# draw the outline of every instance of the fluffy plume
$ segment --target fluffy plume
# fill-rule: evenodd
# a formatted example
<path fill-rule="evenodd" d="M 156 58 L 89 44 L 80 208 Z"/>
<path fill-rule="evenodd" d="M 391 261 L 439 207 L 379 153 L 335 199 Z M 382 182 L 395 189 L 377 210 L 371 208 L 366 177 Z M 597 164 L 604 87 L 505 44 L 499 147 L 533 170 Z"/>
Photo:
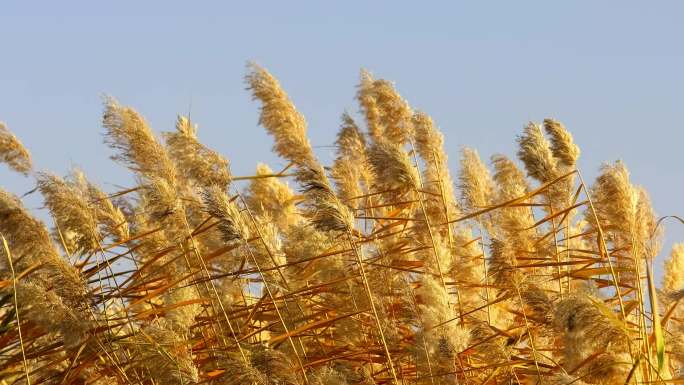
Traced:
<path fill-rule="evenodd" d="M 516 252 L 513 244 L 497 239 L 491 239 L 490 252 L 491 255 L 489 260 L 490 272 L 494 278 L 494 282 L 500 285 L 505 289 L 512 287 L 519 287 L 524 280 L 524 276 L 521 270 L 516 268 L 517 263 Z"/>
<path fill-rule="evenodd" d="M 269 379 L 255 368 L 248 362 L 243 361 L 241 358 L 230 356 L 222 362 L 223 369 L 225 372 L 221 378 L 226 384 L 233 385 L 249 384 L 264 385 L 270 385 Z"/>
<path fill-rule="evenodd" d="M 366 71 L 362 71 L 361 78 L 361 82 L 357 96 L 364 112 L 366 116 L 370 134 L 376 140 L 384 138 L 392 143 L 399 145 L 403 145 L 413 137 L 413 126 L 411 120 L 413 113 L 407 102 L 400 96 L 391 82 L 382 79 L 374 80 L 371 74 Z"/>
<path fill-rule="evenodd" d="M 574 167 L 580 154 L 579 147 L 574 142 L 572 135 L 565 128 L 562 123 L 552 119 L 545 119 L 543 125 L 546 132 L 549 135 L 551 143 L 551 150 L 553 155 L 561 165 L 570 168 Z"/>
<path fill-rule="evenodd" d="M 77 348 L 86 340 L 89 331 L 96 325 L 83 318 L 84 314 L 65 303 L 64 299 L 53 291 L 49 291 L 40 283 L 28 281 L 19 283 L 16 289 L 17 301 L 22 305 L 20 309 L 22 316 L 40 326 L 44 332 L 58 332 L 67 349 L 72 350 Z"/>
<path fill-rule="evenodd" d="M 282 385 L 298 384 L 295 375 L 295 370 L 292 366 L 288 357 L 278 350 L 274 350 L 263 345 L 258 345 L 251 350 L 250 361 L 251 366 L 257 370 L 269 380 L 269 385 L 284 384 Z"/>
<path fill-rule="evenodd" d="M 519 145 L 518 157 L 524 164 L 528 175 L 542 183 L 550 182 L 566 174 L 574 169 L 576 161 L 579 155 L 579 150 L 573 141 L 572 137 L 559 122 L 547 118 L 544 122 L 544 127 L 551 139 L 550 143 L 543 134 L 540 126 L 532 122 L 527 125 L 517 140 Z M 546 205 L 544 209 L 549 216 L 566 208 L 572 204 L 572 198 L 574 194 L 574 173 L 554 182 L 547 187 L 543 193 Z M 569 224 L 573 220 L 576 210 L 571 210 L 567 215 Z"/>
<path fill-rule="evenodd" d="M 342 125 L 337 137 L 337 156 L 332 168 L 332 176 L 335 182 L 339 197 L 344 201 L 348 202 L 353 198 L 363 195 L 365 190 L 371 184 L 371 176 L 366 154 L 366 146 L 365 139 L 351 117 L 346 112 L 342 116 Z"/>
<path fill-rule="evenodd" d="M 531 237 L 536 234 L 534 229 L 530 229 L 534 224 L 534 216 L 531 208 L 527 206 L 504 207 L 497 214 L 496 226 L 498 229 L 497 233 L 501 236 L 507 237 L 508 241 L 515 242 L 517 250 L 530 250 L 534 241 Z M 492 157 L 492 162 L 495 170 L 494 177 L 494 181 L 496 185 L 496 203 L 502 203 L 525 195 L 528 191 L 529 187 L 523 172 L 507 157 L 500 155 L 496 155 Z"/>
<path fill-rule="evenodd" d="M 158 233 L 142 242 L 145 249 L 155 249 L 168 241 L 177 242 L 185 238 L 187 232 L 186 227 L 185 207 L 179 198 L 179 191 L 176 178 L 176 170 L 167 150 L 159 141 L 145 121 L 136 111 L 129 107 L 122 107 L 115 100 L 110 98 L 106 102 L 106 106 L 103 119 L 103 124 L 106 129 L 106 142 L 113 148 L 121 152 L 112 158 L 121 161 L 134 171 L 141 182 L 139 193 L 140 197 L 139 212 L 136 225 L 138 232 L 154 229 L 155 225 L 162 229 L 162 233 Z"/>
<path fill-rule="evenodd" d="M 69 251 L 85 254 L 96 251 L 102 238 L 97 227 L 97 219 L 88 202 L 88 198 L 83 191 L 59 177 L 41 172 L 38 176 L 38 186 L 45 199 L 45 203 L 55 220 L 58 229 L 77 249 Z"/>
<path fill-rule="evenodd" d="M 198 372 L 192 360 L 191 353 L 186 341 L 179 336 L 168 326 L 164 320 L 159 320 L 145 326 L 137 336 L 137 345 L 140 349 L 140 364 L 161 384 L 175 384 L 192 383 L 198 381 Z"/>
<path fill-rule="evenodd" d="M 604 305 L 602 300 L 587 292 L 581 290 L 558 303 L 553 314 L 553 321 L 555 329 L 561 334 L 564 345 L 564 358 L 567 371 L 575 368 L 592 354 L 603 352 L 599 357 L 591 361 L 589 367 L 583 367 L 580 374 L 585 374 L 589 377 L 588 382 L 592 383 L 596 382 L 609 384 L 618 383 L 623 383 L 630 365 L 618 356 L 627 349 L 629 337 L 626 325 L 620 320 Z"/>
<path fill-rule="evenodd" d="M 677 243 L 672 246 L 670 257 L 665 263 L 665 269 L 663 279 L 663 288 L 666 292 L 673 293 L 684 289 L 684 243 Z"/>
<path fill-rule="evenodd" d="M 140 205 L 147 220 L 162 226 L 164 232 L 169 240 L 178 240 L 184 237 L 184 209 L 182 204 L 178 197 L 178 190 L 176 185 L 163 178 L 153 177 L 149 181 L 142 189 L 142 201 Z"/>
<path fill-rule="evenodd" d="M 235 240 L 246 239 L 249 237 L 249 230 L 240 212 L 235 203 L 231 201 L 223 190 L 217 186 L 211 186 L 202 191 L 202 195 L 206 212 L 212 217 L 218 220 L 218 228 L 222 235 L 224 242 L 230 242 Z"/>
<path fill-rule="evenodd" d="M 543 134 L 540 127 L 534 123 L 530 123 L 523 129 L 523 134 L 519 136 L 517 140 L 519 145 L 518 157 L 524 164 L 528 174 L 530 176 L 541 182 L 545 182 L 553 179 L 556 174 L 557 162 L 553 155 L 550 144 Z"/>
<path fill-rule="evenodd" d="M 305 258 L 309 258 L 321 254 L 331 246 L 331 234 L 319 231 L 308 221 L 303 221 L 291 226 L 286 230 L 283 245 L 283 251 L 287 258 L 288 262 L 294 262 Z"/>
<path fill-rule="evenodd" d="M 350 228 L 352 217 L 346 208 L 340 205 L 323 169 L 319 164 L 314 155 L 310 144 L 306 136 L 306 123 L 303 117 L 296 109 L 274 77 L 264 69 L 256 65 L 252 65 L 246 79 L 254 97 L 262 102 L 260 122 L 275 139 L 274 151 L 297 165 L 297 180 L 302 184 L 303 192 L 309 198 L 307 202 L 308 206 L 306 210 L 313 224 L 321 230 L 341 230 Z"/>
<path fill-rule="evenodd" d="M 91 328 L 86 285 L 76 268 L 60 257 L 51 242 L 47 230 L 43 224 L 31 216 L 17 198 L 0 189 L 0 232 L 6 240 L 12 257 L 14 270 L 28 273 L 28 268 L 38 268 L 29 277 L 30 282 L 17 289 L 17 300 L 27 306 L 24 310 L 30 319 L 44 327 L 46 332 L 59 331 L 66 343 L 71 348 L 85 341 L 87 331 Z M 0 246 L 1 268 L 2 277 L 7 277 L 8 266 L 6 262 L 8 258 L 4 248 Z"/>
<path fill-rule="evenodd" d="M 256 178 L 252 179 L 247 190 L 245 198 L 247 204 L 252 212 L 259 216 L 267 216 L 277 222 L 281 228 L 285 228 L 299 220 L 295 207 L 296 196 L 293 190 L 284 182 L 280 178 L 274 177 L 268 177 L 274 174 L 273 170 L 265 164 L 258 164 L 256 170 Z"/>
<path fill-rule="evenodd" d="M 458 215 L 458 206 L 454 198 L 454 188 L 453 183 L 448 166 L 448 156 L 444 148 L 444 139 L 442 134 L 434 126 L 432 119 L 426 114 L 418 111 L 413 117 L 413 122 L 415 129 L 415 140 L 416 150 L 423 160 L 425 164 L 425 173 L 424 182 L 428 188 L 437 193 L 442 195 L 443 202 L 436 202 L 434 200 L 428 200 L 429 204 L 428 210 L 431 214 L 433 222 L 443 222 L 448 219 L 452 219 Z M 443 218 L 435 213 L 445 205 L 448 218 Z"/>
<path fill-rule="evenodd" d="M 20 265 L 15 267 L 15 269 L 22 270 L 28 267 L 32 264 L 40 261 L 45 256 L 52 256 L 54 252 L 49 235 L 43 223 L 31 216 L 17 197 L 1 189 L 0 190 L 0 232 L 7 240 L 12 253 L 20 260 Z M 6 261 L 3 258 L 2 262 L 4 270 L 8 269 L 5 265 Z"/>
<path fill-rule="evenodd" d="M 418 172 L 412 163 L 409 157 L 403 149 L 397 145 L 386 141 L 380 141 L 373 144 L 369 151 L 369 160 L 375 176 L 379 190 L 384 190 L 397 189 L 403 191 L 411 191 L 417 189 L 419 184 L 419 177 Z"/>
<path fill-rule="evenodd" d="M 320 369 L 314 376 L 313 385 L 349 385 L 342 373 L 340 373 L 333 369 L 328 367 Z"/>
<path fill-rule="evenodd" d="M 10 249 L 14 257 L 18 260 L 15 264 L 15 270 L 22 271 L 33 265 L 40 267 L 38 277 L 44 284 L 55 284 L 54 290 L 62 297 L 69 306 L 80 309 L 87 309 L 89 305 L 85 304 L 85 286 L 76 268 L 60 257 L 53 245 L 44 224 L 33 217 L 25 208 L 19 199 L 0 188 L 0 232 L 7 240 Z M 4 257 L 2 262 L 3 270 L 7 270 Z"/>
<path fill-rule="evenodd" d="M 307 198 L 306 202 L 305 214 L 316 228 L 323 231 L 345 231 L 353 228 L 353 215 L 348 208 L 340 203 L 325 174 L 323 168 L 299 168 L 297 175 L 297 179 L 302 186 L 302 192 Z"/>
<path fill-rule="evenodd" d="M 426 163 L 427 164 L 433 163 L 434 157 L 445 158 L 442 162 L 446 162 L 446 154 L 444 150 L 444 136 L 435 128 L 431 117 L 423 112 L 419 111 L 414 114 L 412 119 L 415 127 L 415 143 L 417 152 Z"/>
<path fill-rule="evenodd" d="M 628 170 L 622 162 L 617 162 L 613 164 L 607 164 L 602 167 L 601 173 L 592 187 L 591 192 L 596 210 L 596 218 L 588 212 L 587 217 L 588 222 L 594 226 L 600 225 L 605 231 L 613 235 L 613 241 L 624 244 L 632 243 L 629 239 L 636 224 L 638 210 L 639 196 L 638 192 L 630 182 Z"/>
<path fill-rule="evenodd" d="M 340 158 L 342 159 L 336 159 L 331 171 L 331 175 L 335 183 L 337 194 L 341 200 L 351 207 L 353 204 L 352 200 L 364 194 L 361 174 L 358 163 L 350 159 Z"/>
<path fill-rule="evenodd" d="M 3 122 L 0 122 L 0 162 L 4 162 L 14 171 L 27 175 L 32 169 L 32 162 L 30 154 L 17 137 L 11 132 L 9 130 Z"/>
<path fill-rule="evenodd" d="M 380 121 L 380 113 L 376 99 L 373 92 L 374 80 L 371 73 L 362 68 L 360 76 L 360 84 L 358 85 L 357 98 L 366 119 L 366 123 L 369 133 L 375 141 L 383 136 L 383 127 Z"/>
<path fill-rule="evenodd" d="M 445 384 L 453 383 L 456 379 L 454 375 L 456 356 L 467 348 L 470 337 L 469 333 L 453 320 L 457 317 L 450 306 L 447 293 L 437 280 L 429 276 L 424 276 L 421 282 L 421 286 L 415 291 L 419 299 L 418 307 L 422 328 L 415 338 L 420 342 L 416 344 L 416 359 L 419 370 L 426 373 L 430 373 L 436 377 L 437 384 Z"/>
<path fill-rule="evenodd" d="M 274 152 L 286 159 L 298 165 L 308 165 L 316 161 L 311 145 L 306 135 L 307 124 L 304 118 L 295 107 L 276 79 L 265 69 L 255 64 L 250 64 L 249 71 L 246 81 L 254 99 L 261 101 L 262 105 L 259 123 L 275 138 Z"/>
<path fill-rule="evenodd" d="M 228 161 L 218 153 L 208 148 L 199 142 L 196 134 L 197 126 L 192 124 L 188 118 L 180 115 L 177 120 L 175 132 L 168 132 L 164 134 L 168 148 L 170 157 L 174 160 L 175 165 L 179 173 L 187 180 L 192 181 L 196 186 L 204 187 L 215 185 L 226 188 L 229 183 L 231 178 Z"/>
<path fill-rule="evenodd" d="M 471 211 L 475 211 L 488 207 L 492 202 L 494 185 L 489 171 L 480 158 L 476 150 L 465 147 L 462 151 L 460 175 L 459 176 L 462 199 L 465 207 Z"/>
<path fill-rule="evenodd" d="M 71 177 L 73 185 L 80 189 L 88 198 L 89 204 L 100 227 L 102 234 L 112 236 L 115 242 L 123 242 L 129 238 L 129 226 L 125 215 L 121 208 L 117 207 L 105 193 L 87 179 L 85 175 L 82 171 L 75 169 L 72 173 Z"/>
<path fill-rule="evenodd" d="M 468 227 L 459 227 L 454 236 L 455 249 L 454 254 L 456 256 L 448 266 L 447 270 L 454 279 L 459 289 L 460 305 L 463 309 L 472 309 L 477 308 L 482 305 L 485 298 L 482 287 L 485 278 L 482 251 L 473 235 L 472 229 Z"/>
<path fill-rule="evenodd" d="M 145 120 L 133 108 L 121 106 L 114 98 L 108 98 L 105 103 L 105 111 L 103 117 L 103 125 L 106 129 L 106 142 L 113 148 L 119 150 L 120 154 L 113 156 L 114 160 L 121 161 L 141 176 L 161 178 L 169 182 L 175 181 L 175 171 L 173 164 L 164 148 L 159 142 Z"/>
<path fill-rule="evenodd" d="M 515 163 L 505 156 L 501 155 L 494 155 L 492 158 L 492 163 L 495 169 L 494 178 L 497 189 L 496 197 L 497 203 L 514 199 L 522 196 L 526 194 L 529 188 L 528 183 L 523 172 L 515 165 Z"/>
<path fill-rule="evenodd" d="M 350 115 L 346 112 L 342 114 L 342 124 L 336 141 L 338 156 L 348 158 L 355 158 L 364 154 L 366 147 L 366 141 L 362 133 Z"/>
<path fill-rule="evenodd" d="M 196 302 L 200 296 L 197 287 L 191 286 L 182 286 L 169 289 L 163 296 L 164 302 L 169 306 L 164 319 L 170 329 L 174 331 L 181 337 L 186 338 L 190 330 L 196 322 L 196 317 L 201 311 L 200 305 Z"/>
<path fill-rule="evenodd" d="M 419 300 L 418 307 L 422 317 L 426 331 L 434 340 L 435 344 L 433 348 L 443 354 L 453 355 L 462 351 L 468 346 L 469 338 L 468 333 L 460 327 L 455 321 L 447 322 L 457 317 L 449 301 L 449 296 L 438 280 L 426 275 L 421 281 L 421 286 L 416 290 L 416 294 Z M 445 343 L 449 348 L 445 350 Z"/>

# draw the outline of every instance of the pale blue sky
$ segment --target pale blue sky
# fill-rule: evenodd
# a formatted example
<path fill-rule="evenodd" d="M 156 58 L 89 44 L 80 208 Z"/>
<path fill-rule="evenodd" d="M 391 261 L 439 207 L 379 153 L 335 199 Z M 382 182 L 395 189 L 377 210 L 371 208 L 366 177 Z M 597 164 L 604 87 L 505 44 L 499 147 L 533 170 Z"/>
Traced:
<path fill-rule="evenodd" d="M 102 143 L 101 96 L 105 92 L 138 109 L 157 131 L 172 129 L 176 114 L 190 112 L 200 127 L 200 138 L 230 158 L 235 175 L 250 174 L 258 161 L 266 161 L 275 167 L 285 164 L 270 154 L 271 141 L 257 124 L 258 107 L 244 88 L 245 62 L 253 59 L 273 71 L 310 123 L 310 136 L 322 157 L 328 157 L 342 110 L 358 111 L 354 96 L 360 67 L 368 68 L 377 76 L 395 81 L 399 90 L 414 107 L 430 113 L 445 133 L 452 169 L 456 170 L 459 146 L 475 146 L 484 158 L 498 152 L 514 155 L 514 139 L 526 122 L 552 116 L 566 123 L 582 150 L 581 169 L 592 179 L 602 161 L 623 159 L 632 172 L 633 181 L 649 189 L 659 215 L 684 214 L 683 181 L 679 150 L 683 140 L 684 1 L 574 1 L 372 2 L 286 1 L 272 2 L 160 1 L 4 1 L 0 3 L 0 116 L 32 151 L 37 168 L 62 173 L 75 163 L 108 189 L 129 184 L 128 173 L 107 158 L 112 152 Z M 31 183 L 0 167 L 0 185 L 19 194 L 32 189 Z M 684 240 L 684 226 L 669 222 L 668 240 Z"/>

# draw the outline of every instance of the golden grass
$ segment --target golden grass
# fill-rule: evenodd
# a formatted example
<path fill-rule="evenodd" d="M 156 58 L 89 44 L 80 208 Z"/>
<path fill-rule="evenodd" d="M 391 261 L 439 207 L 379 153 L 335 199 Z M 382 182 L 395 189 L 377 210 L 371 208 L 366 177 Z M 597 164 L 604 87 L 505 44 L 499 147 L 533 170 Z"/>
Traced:
<path fill-rule="evenodd" d="M 77 170 L 64 178 L 45 172 L 34 172 L 27 149 L 0 123 L 0 160 L 15 171 L 34 178 L 54 221 L 50 229 L 33 217 L 16 196 L 0 189 L 0 384 L 208 384 L 313 385 L 392 384 L 627 384 L 684 382 L 684 245 L 676 244 L 666 264 L 662 290 L 655 287 L 652 262 L 659 255 L 662 230 L 644 189 L 633 184 L 623 163 L 605 164 L 593 186 L 586 185 L 576 165 L 580 150 L 563 124 L 552 119 L 526 125 L 518 139 L 520 164 L 500 153 L 485 163 L 474 149 L 463 149 L 457 187 L 452 180 L 443 137 L 428 114 L 413 110 L 392 84 L 363 70 L 357 92 L 363 122 L 343 113 L 333 164 L 328 169 L 318 160 L 306 135 L 307 123 L 274 76 L 261 66 L 249 65 L 246 84 L 261 107 L 260 123 L 274 139 L 273 151 L 290 163 L 283 171 L 259 164 L 254 176 L 232 177 L 227 159 L 199 141 L 196 127 L 187 117 L 179 117 L 175 131 L 156 135 L 137 111 L 107 98 L 103 119 L 107 143 L 117 152 L 112 158 L 134 172 L 137 184 L 123 191 L 103 192 Z"/>

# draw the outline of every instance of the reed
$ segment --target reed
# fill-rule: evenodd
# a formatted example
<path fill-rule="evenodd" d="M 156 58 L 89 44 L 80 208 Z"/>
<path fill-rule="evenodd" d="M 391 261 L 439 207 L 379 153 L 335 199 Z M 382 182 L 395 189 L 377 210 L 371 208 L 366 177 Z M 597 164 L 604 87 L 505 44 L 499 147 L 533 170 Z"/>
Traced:
<path fill-rule="evenodd" d="M 0 189 L 0 384 L 256 384 L 260 385 L 489 384 L 610 385 L 683 382 L 684 373 L 684 246 L 676 243 L 665 263 L 662 287 L 655 288 L 652 263 L 661 254 L 662 226 L 644 189 L 633 182 L 623 162 L 604 164 L 596 181 L 587 186 L 576 164 L 581 153 L 570 132 L 554 118 L 527 124 L 518 137 L 518 160 L 496 153 L 488 163 L 474 149 L 463 148 L 454 184 L 443 135 L 428 113 L 414 110 L 391 82 L 362 71 L 356 93 L 360 114 L 342 113 L 331 166 L 323 165 L 307 136 L 307 123 L 274 75 L 256 64 L 249 64 L 244 82 L 260 107 L 259 122 L 273 139 L 273 151 L 288 163 L 281 171 L 259 163 L 253 176 L 232 176 L 228 159 L 200 141 L 196 124 L 180 115 L 174 131 L 156 134 L 138 111 L 106 98 L 102 123 L 112 158 L 133 172 L 135 184 L 120 191 L 103 191 L 77 169 L 63 177 L 34 169 L 29 152 L 6 126 L 0 123 L 0 163 L 34 180 L 52 219 L 48 227 L 34 217 L 17 196 Z"/>

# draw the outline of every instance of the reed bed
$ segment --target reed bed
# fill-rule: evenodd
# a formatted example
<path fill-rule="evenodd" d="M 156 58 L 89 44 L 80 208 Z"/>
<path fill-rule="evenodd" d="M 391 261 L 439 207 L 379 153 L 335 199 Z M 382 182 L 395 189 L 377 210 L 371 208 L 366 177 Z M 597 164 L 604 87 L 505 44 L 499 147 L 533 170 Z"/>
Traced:
<path fill-rule="evenodd" d="M 488 163 L 473 148 L 450 154 L 436 125 L 426 113 L 414 110 L 391 83 L 363 71 L 357 89 L 360 119 L 342 113 L 332 166 L 323 165 L 311 148 L 305 119 L 267 69 L 250 64 L 245 81 L 260 109 L 260 123 L 273 138 L 273 151 L 289 164 L 280 171 L 260 163 L 253 176 L 232 176 L 227 159 L 198 140 L 196 124 L 180 115 L 174 131 L 156 134 L 136 110 L 106 98 L 102 123 L 114 160 L 134 173 L 136 184 L 122 191 L 104 192 L 77 169 L 63 177 L 33 169 L 29 152 L 5 125 L 0 125 L 0 160 L 15 171 L 34 179 L 53 220 L 48 226 L 36 219 L 14 194 L 0 190 L 0 384 L 257 384 L 261 385 L 430 384 L 628 384 L 684 382 L 684 254 L 684 244 L 676 244 L 666 262 L 662 287 L 656 287 L 652 266 L 660 251 L 662 229 L 644 189 L 633 183 L 623 162 L 603 164 L 598 179 L 588 186 L 576 166 L 580 151 L 569 131 L 553 118 L 526 125 L 518 137 L 517 160 L 496 153 Z M 451 176 L 447 155 L 460 159 L 459 174 Z"/>

